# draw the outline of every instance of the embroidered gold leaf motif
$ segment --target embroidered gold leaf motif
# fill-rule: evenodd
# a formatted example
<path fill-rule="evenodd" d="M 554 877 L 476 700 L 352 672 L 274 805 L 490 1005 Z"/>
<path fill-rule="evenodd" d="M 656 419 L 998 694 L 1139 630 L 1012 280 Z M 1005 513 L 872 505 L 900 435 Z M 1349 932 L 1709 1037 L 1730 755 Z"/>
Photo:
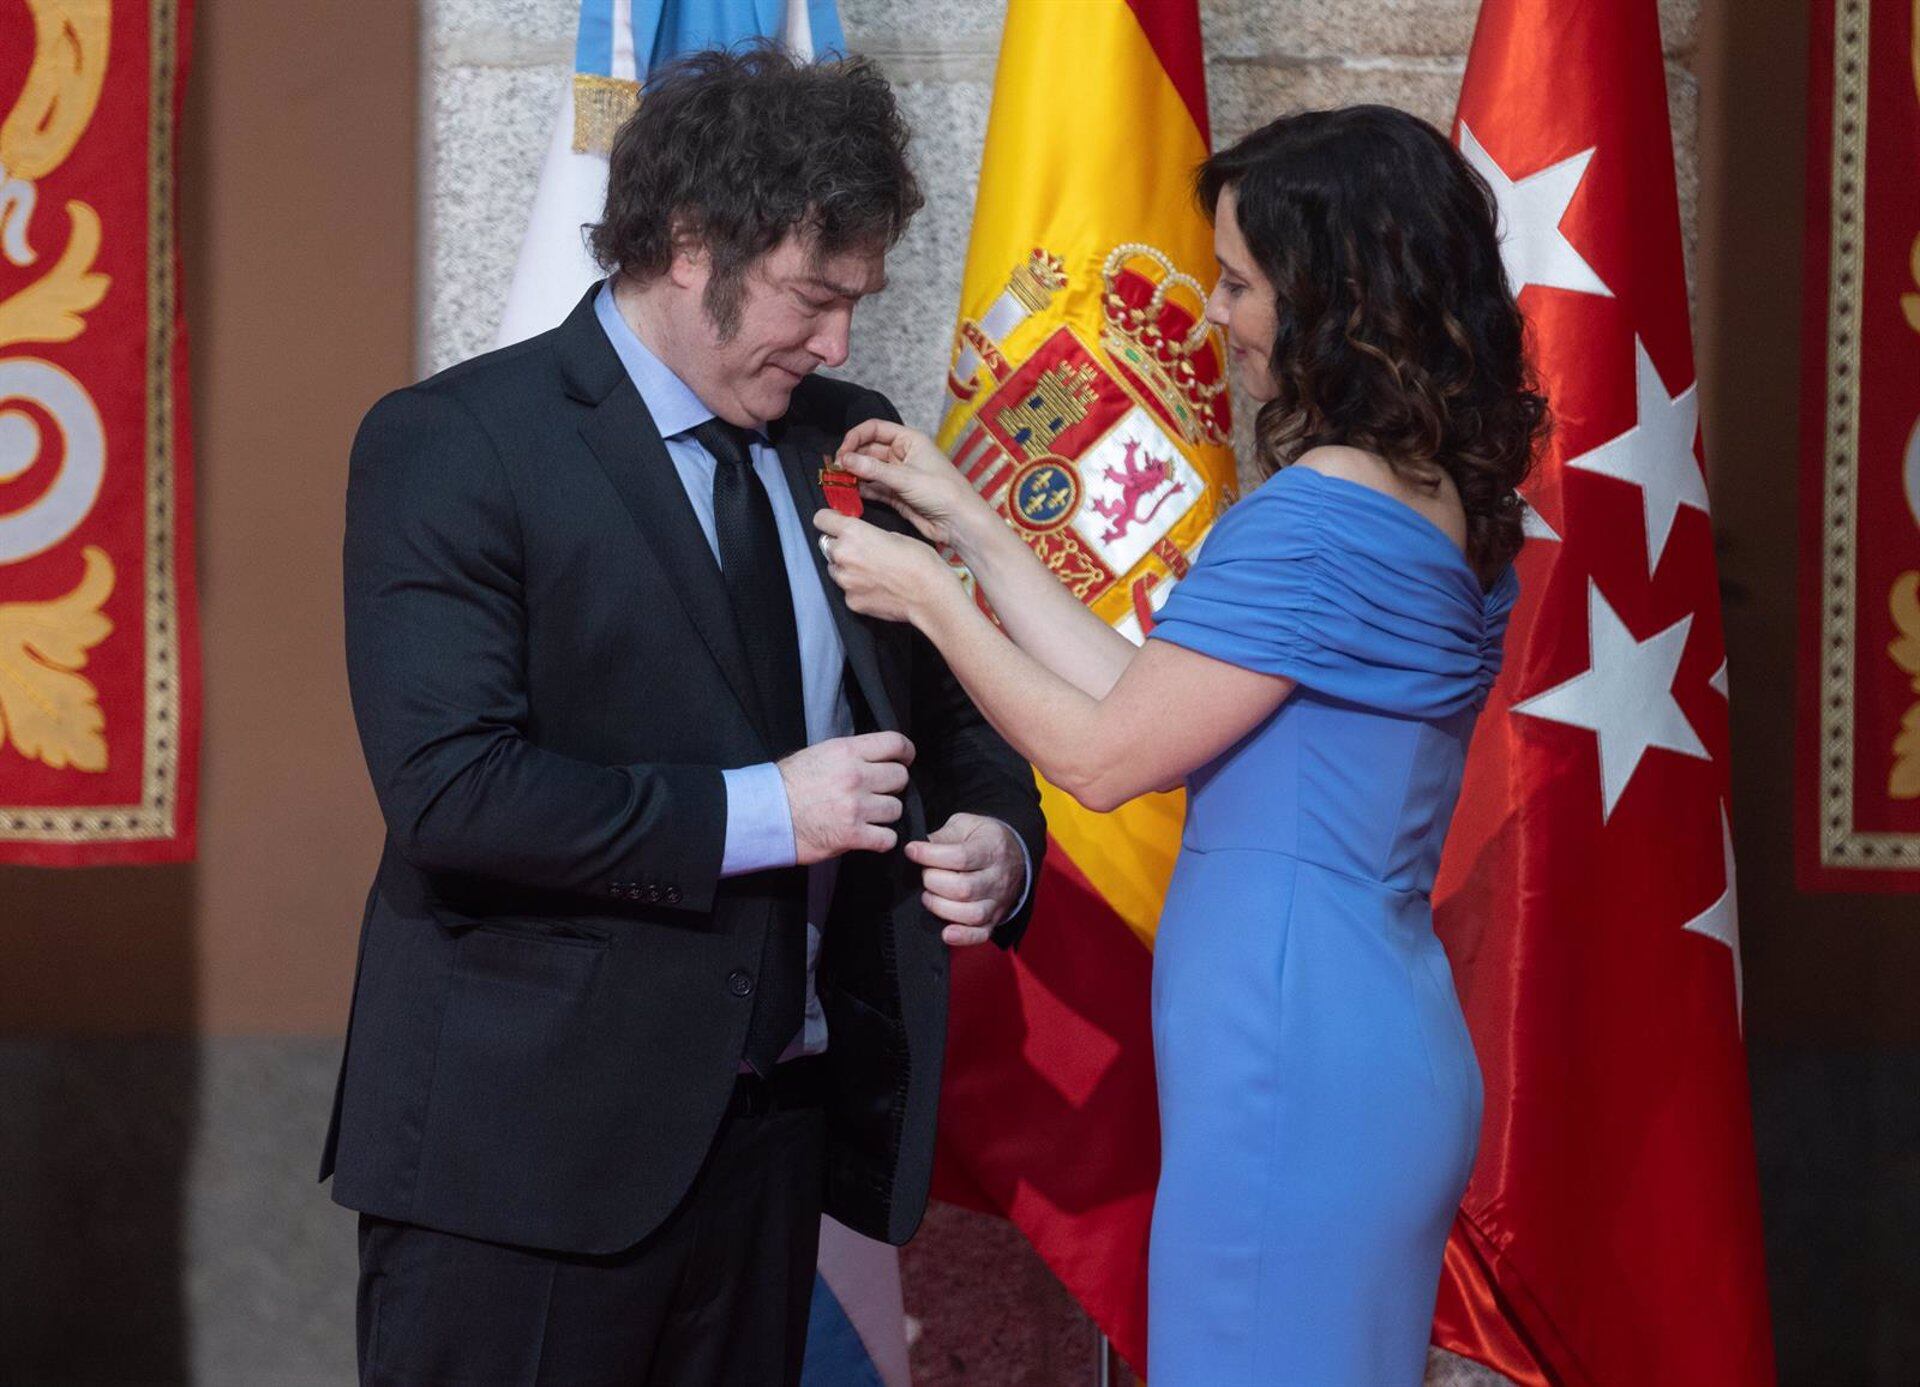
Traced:
<path fill-rule="evenodd" d="M 1907 322 L 1916 332 L 1920 332 L 1920 293 L 1906 293 L 1901 296 L 1901 306 Z M 1916 284 L 1920 286 L 1920 236 L 1916 236 L 1910 251 L 1910 271 Z M 1916 46 L 1920 49 L 1920 34 L 1916 34 Z"/>
<path fill-rule="evenodd" d="M 1888 646 L 1890 656 L 1912 679 L 1913 692 L 1920 695 L 1920 572 L 1908 571 L 1896 578 L 1890 594 L 1890 608 L 1895 625 L 1901 635 Z M 1894 763 L 1889 775 L 1888 794 L 1895 799 L 1920 799 L 1920 702 L 1907 709 L 1893 746 Z"/>
<path fill-rule="evenodd" d="M 14 107 L 0 126 L 0 165 L 7 177 L 32 181 L 44 178 L 65 160 L 90 122 L 98 102 L 107 65 L 112 0 L 26 0 L 34 18 L 36 44 L 33 63 Z"/>
<path fill-rule="evenodd" d="M 66 205 L 72 222 L 72 235 L 58 262 L 46 274 L 0 304 L 0 349 L 22 342 L 66 342 L 80 335 L 86 325 L 81 315 L 98 305 L 110 286 L 110 277 L 91 269 L 101 243 L 101 221 L 90 204 L 72 200 Z"/>
<path fill-rule="evenodd" d="M 20 754 L 58 769 L 105 772 L 108 762 L 103 715 L 93 683 L 81 674 L 89 651 L 112 631 L 112 623 L 100 612 L 116 581 L 113 566 L 105 550 L 90 545 L 84 550 L 85 570 L 79 583 L 68 595 L 48 601 L 0 604 L 0 748 L 10 742 Z"/>

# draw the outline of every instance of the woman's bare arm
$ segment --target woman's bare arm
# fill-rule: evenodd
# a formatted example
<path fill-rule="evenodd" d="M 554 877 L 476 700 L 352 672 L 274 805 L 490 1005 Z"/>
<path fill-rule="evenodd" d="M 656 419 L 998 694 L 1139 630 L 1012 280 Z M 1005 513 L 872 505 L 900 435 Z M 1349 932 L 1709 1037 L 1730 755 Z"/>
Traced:
<path fill-rule="evenodd" d="M 1279 707 L 1295 686 L 1292 680 L 1248 670 L 1164 641 L 1150 641 L 1130 660 L 1105 697 L 1090 696 L 1007 640 L 962 595 L 930 602 L 913 617 L 947 660 L 957 678 L 995 728 L 1049 780 L 1089 808 L 1103 812 L 1147 792 L 1175 784 L 1240 741 Z"/>
<path fill-rule="evenodd" d="M 862 494 L 893 506 L 933 543 L 951 547 L 968 566 L 1008 635 L 1029 655 L 1077 689 L 1097 698 L 1112 689 L 1136 648 L 1078 601 L 959 473 L 928 436 L 884 419 L 858 424 L 845 439 L 840 464 L 860 478 Z"/>
<path fill-rule="evenodd" d="M 911 622 L 935 645 L 970 698 L 996 730 L 1047 779 L 1099 812 L 1178 781 L 1232 746 L 1277 709 L 1294 688 L 1293 680 L 1242 668 L 1164 641 L 1149 640 L 1101 696 L 1090 694 L 1011 641 L 978 608 L 936 553 L 918 540 L 827 509 L 815 513 L 814 525 L 825 538 L 829 576 L 842 588 L 851 610 L 879 620 Z"/>
<path fill-rule="evenodd" d="M 1007 637 L 1051 672 L 1093 699 L 1108 695 L 1138 652 L 1135 646 L 1069 592 L 1024 541 L 995 514 L 995 523 L 956 548 L 995 611 Z"/>

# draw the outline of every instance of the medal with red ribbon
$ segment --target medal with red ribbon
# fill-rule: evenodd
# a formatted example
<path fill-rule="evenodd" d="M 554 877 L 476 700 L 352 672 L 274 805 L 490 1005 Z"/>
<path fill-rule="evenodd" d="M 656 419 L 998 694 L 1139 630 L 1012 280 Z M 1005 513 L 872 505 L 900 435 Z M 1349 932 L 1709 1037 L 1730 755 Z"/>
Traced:
<path fill-rule="evenodd" d="M 858 489 L 858 478 L 853 474 L 835 467 L 831 457 L 823 457 L 824 465 L 819 475 L 819 482 L 828 503 L 836 512 L 851 518 L 859 518 L 863 513 L 863 501 Z"/>

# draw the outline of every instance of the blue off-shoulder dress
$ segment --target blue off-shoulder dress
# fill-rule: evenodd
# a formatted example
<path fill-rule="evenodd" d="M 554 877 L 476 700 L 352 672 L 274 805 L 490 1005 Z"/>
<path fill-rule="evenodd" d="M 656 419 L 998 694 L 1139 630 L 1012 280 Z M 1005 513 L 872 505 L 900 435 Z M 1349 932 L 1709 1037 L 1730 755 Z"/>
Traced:
<path fill-rule="evenodd" d="M 1359 484 L 1298 467 L 1279 472 L 1226 513 L 1162 611 L 1152 636 L 1299 685 L 1269 719 L 1190 779 L 1186 829 L 1156 941 L 1152 1007 L 1164 1155 L 1151 1233 L 1148 1381 L 1157 1387 L 1413 1387 L 1421 1383 L 1445 1240 L 1474 1159 L 1481 1115 L 1482 1083 L 1445 954 L 1432 929 L 1430 896 L 1476 716 L 1494 679 L 1517 584 L 1510 568 L 1488 592 L 1446 534 L 1400 500 Z"/>

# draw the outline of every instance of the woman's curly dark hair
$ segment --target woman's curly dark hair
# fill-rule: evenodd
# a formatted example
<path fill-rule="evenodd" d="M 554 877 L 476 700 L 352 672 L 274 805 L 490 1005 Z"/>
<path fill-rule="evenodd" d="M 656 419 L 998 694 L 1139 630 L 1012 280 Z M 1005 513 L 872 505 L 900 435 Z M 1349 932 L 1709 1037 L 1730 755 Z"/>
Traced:
<path fill-rule="evenodd" d="M 1275 291 L 1277 328 L 1269 365 L 1278 394 L 1255 417 L 1258 462 L 1268 474 L 1319 445 L 1345 445 L 1377 453 L 1406 481 L 1437 484 L 1435 469 L 1443 470 L 1458 488 L 1468 521 L 1468 558 L 1485 581 L 1498 574 L 1521 548 L 1523 509 L 1518 493 L 1548 427 L 1547 409 L 1527 360 L 1523 320 L 1507 285 L 1498 239 L 1496 203 L 1486 183 L 1435 128 L 1401 110 L 1364 105 L 1277 119 L 1212 157 L 1197 171 L 1196 194 L 1210 216 L 1225 189 L 1235 190 L 1237 221 L 1252 255 Z"/>
<path fill-rule="evenodd" d="M 651 74 L 635 113 L 620 128 L 612 145 L 604 217 L 588 229 L 590 250 L 602 268 L 644 283 L 667 271 L 680 234 L 702 241 L 712 261 L 706 308 L 724 334 L 738 323 L 746 267 L 796 231 L 810 234 L 822 256 L 894 245 L 924 200 L 907 158 L 909 133 L 889 85 L 868 60 L 855 57 L 802 64 L 764 40 L 732 49 L 695 52 Z"/>

